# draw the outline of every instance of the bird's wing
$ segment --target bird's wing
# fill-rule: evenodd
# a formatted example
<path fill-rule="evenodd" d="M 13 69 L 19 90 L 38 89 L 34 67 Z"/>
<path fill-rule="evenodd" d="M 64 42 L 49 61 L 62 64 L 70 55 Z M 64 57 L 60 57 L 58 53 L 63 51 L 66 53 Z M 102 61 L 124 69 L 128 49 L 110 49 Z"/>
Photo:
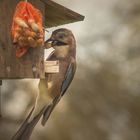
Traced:
<path fill-rule="evenodd" d="M 76 64 L 75 59 L 71 59 L 71 61 L 69 65 L 65 74 L 65 78 L 62 84 L 61 88 L 61 92 L 60 96 L 56 97 L 52 102 L 47 108 L 45 112 L 44 113 L 42 120 L 42 125 L 44 126 L 46 123 L 50 115 L 57 104 L 61 99 L 61 98 L 64 94 L 68 88 L 70 84 L 73 79 L 76 69 Z"/>
<path fill-rule="evenodd" d="M 68 88 L 74 77 L 74 76 L 76 69 L 76 63 L 75 59 L 72 58 L 67 70 L 65 76 L 65 78 L 62 84 L 61 91 L 61 95 L 62 97 Z"/>

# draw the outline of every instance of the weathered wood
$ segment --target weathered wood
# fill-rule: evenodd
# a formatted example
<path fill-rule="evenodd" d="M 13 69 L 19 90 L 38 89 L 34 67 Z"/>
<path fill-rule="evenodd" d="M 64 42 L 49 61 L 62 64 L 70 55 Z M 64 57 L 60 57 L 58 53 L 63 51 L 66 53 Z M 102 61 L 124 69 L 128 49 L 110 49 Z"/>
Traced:
<path fill-rule="evenodd" d="M 46 10 L 45 15 L 45 26 L 48 28 L 61 25 L 75 22 L 82 21 L 84 20 L 84 16 L 81 15 L 61 5 L 57 3 L 50 0 L 42 0 L 40 1 L 44 2 Z"/>
<path fill-rule="evenodd" d="M 20 59 L 17 59 L 15 56 L 15 50 L 11 40 L 11 34 L 10 30 L 11 30 L 12 19 L 14 12 L 15 8 L 17 4 L 20 0 L 12 0 L 4 0 L 0 1 L 0 79 L 4 79 L 21 78 L 44 78 L 44 55 L 44 51 L 43 47 L 39 47 L 35 49 L 33 49 L 31 48 L 25 56 Z M 30 2 L 40 9 L 42 12 L 44 17 L 45 13 L 45 5 L 39 0 L 33 1 L 35 0 L 30 0 Z"/>
<path fill-rule="evenodd" d="M 45 78 L 44 65 L 44 51 L 43 47 L 39 47 L 35 49 L 30 48 L 30 49 L 26 55 L 19 59 L 16 58 L 15 53 L 15 49 L 13 45 L 12 46 L 11 35 L 11 31 L 12 18 L 14 14 L 14 10 L 15 10 L 17 4 L 20 0 L 9 0 L 0 0 L 0 79 L 10 79 L 31 78 Z M 69 9 L 50 0 L 30 0 L 30 1 L 33 5 L 39 9 L 40 9 L 43 14 L 43 16 L 44 26 L 48 27 L 48 28 L 60 25 L 84 20 L 84 16 L 81 15 Z"/>

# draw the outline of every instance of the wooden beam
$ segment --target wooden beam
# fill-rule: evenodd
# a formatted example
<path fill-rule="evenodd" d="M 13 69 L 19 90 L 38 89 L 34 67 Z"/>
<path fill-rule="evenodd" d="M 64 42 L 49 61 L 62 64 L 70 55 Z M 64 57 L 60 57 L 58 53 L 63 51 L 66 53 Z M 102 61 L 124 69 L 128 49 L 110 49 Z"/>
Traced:
<path fill-rule="evenodd" d="M 40 1 L 44 2 L 45 6 L 45 26 L 48 28 L 57 26 L 66 24 L 80 21 L 83 21 L 85 17 L 84 16 L 77 13 L 57 3 L 53 1 L 49 0 L 42 0 Z"/>

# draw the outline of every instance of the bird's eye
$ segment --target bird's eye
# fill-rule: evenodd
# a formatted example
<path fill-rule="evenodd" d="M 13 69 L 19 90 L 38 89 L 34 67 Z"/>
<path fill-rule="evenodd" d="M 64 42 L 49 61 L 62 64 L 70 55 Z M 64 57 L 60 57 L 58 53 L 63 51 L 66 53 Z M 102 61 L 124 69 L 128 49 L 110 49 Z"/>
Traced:
<path fill-rule="evenodd" d="M 66 45 L 68 44 L 63 42 L 56 40 L 52 42 L 52 46 L 59 46 Z"/>
<path fill-rule="evenodd" d="M 66 35 L 59 35 L 59 38 L 63 39 L 65 36 Z"/>

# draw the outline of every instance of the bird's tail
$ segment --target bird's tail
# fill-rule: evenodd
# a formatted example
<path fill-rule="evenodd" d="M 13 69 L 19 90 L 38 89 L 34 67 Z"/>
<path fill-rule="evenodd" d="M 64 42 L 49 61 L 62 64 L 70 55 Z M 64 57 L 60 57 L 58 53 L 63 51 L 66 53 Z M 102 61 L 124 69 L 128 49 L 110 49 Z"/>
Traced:
<path fill-rule="evenodd" d="M 17 132 L 12 138 L 11 140 L 29 140 L 34 129 L 36 125 L 42 116 L 43 114 L 42 122 L 41 122 L 43 126 L 45 125 L 51 114 L 53 110 L 57 104 L 60 100 L 62 98 L 58 97 L 54 99 L 48 106 L 44 106 L 44 108 L 40 111 L 38 115 L 34 117 L 32 121 L 28 121 L 30 120 L 30 116 L 31 117 L 35 107 L 33 108 L 24 122 L 20 128 Z"/>
<path fill-rule="evenodd" d="M 34 126 L 35 127 L 37 123 L 40 119 L 43 113 L 44 113 L 45 107 L 44 107 L 36 117 L 30 122 L 29 123 L 30 116 L 31 118 L 32 113 L 34 110 L 34 108 L 33 108 L 24 122 L 20 128 L 17 132 L 12 138 L 11 140 L 29 140 L 33 130 L 34 130 Z"/>

